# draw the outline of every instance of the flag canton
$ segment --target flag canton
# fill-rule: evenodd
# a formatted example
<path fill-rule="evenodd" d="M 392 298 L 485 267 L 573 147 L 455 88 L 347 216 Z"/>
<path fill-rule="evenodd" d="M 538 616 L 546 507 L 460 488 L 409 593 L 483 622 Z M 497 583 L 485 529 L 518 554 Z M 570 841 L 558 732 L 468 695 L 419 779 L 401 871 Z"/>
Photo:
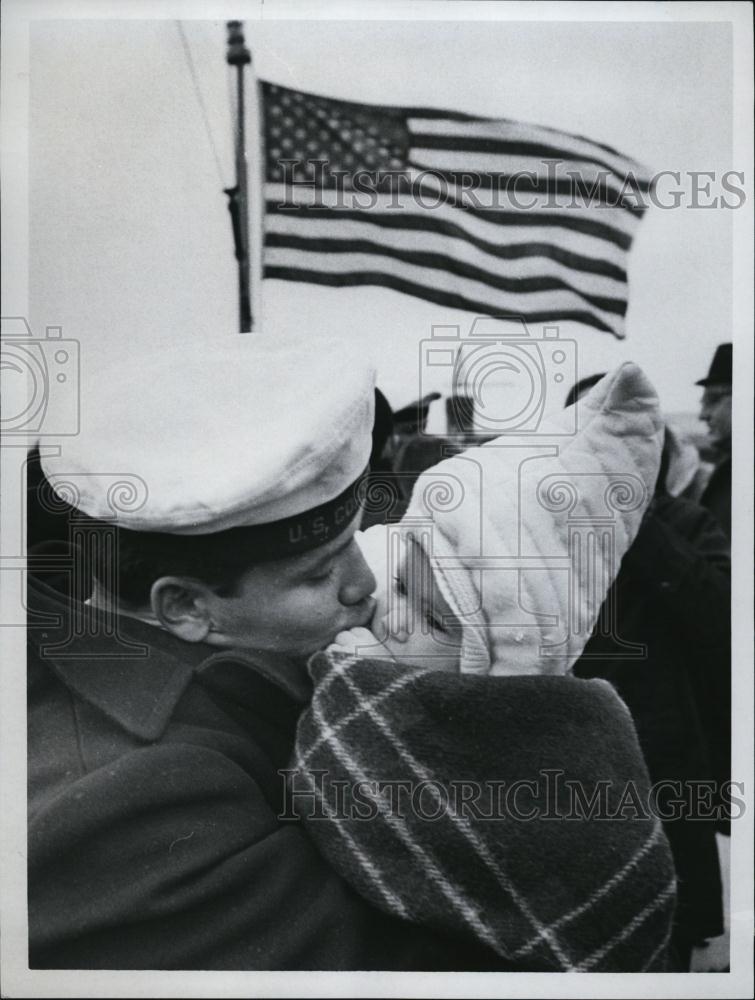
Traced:
<path fill-rule="evenodd" d="M 321 185 L 349 187 L 356 173 L 392 176 L 406 171 L 410 137 L 404 119 L 398 114 L 354 103 L 337 101 L 263 82 L 263 108 L 266 161 L 266 177 L 269 182 L 310 182 L 316 179 Z"/>

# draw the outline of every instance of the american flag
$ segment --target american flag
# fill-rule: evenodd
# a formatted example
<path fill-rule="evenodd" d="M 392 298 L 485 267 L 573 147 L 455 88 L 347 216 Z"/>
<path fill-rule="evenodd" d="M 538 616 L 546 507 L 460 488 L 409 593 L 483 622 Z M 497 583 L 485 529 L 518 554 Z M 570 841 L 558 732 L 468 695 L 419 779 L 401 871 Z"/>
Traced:
<path fill-rule="evenodd" d="M 494 120 L 436 109 L 386 107 L 342 101 L 289 89 L 265 81 L 261 82 L 265 151 L 263 277 L 339 287 L 375 284 L 439 304 L 486 315 L 515 315 L 533 323 L 572 320 L 623 338 L 628 294 L 626 260 L 650 184 L 647 170 L 615 150 L 586 138 L 512 120 Z"/>

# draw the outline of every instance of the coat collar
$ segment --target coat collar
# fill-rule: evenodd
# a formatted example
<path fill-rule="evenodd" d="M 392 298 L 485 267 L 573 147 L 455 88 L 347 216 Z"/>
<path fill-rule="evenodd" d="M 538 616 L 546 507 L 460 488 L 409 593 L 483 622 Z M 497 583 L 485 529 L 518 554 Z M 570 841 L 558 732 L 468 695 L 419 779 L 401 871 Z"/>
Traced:
<path fill-rule="evenodd" d="M 125 730 L 145 741 L 160 739 L 179 701 L 195 674 L 211 671 L 213 666 L 232 662 L 253 673 L 267 685 L 272 685 L 302 707 L 309 700 L 310 690 L 302 666 L 282 656 L 235 650 L 221 650 L 204 643 L 186 643 L 167 632 L 135 619 L 108 616 L 102 612 L 69 599 L 38 581 L 29 581 L 29 643 L 41 661 L 48 665 L 68 688 L 84 701 L 96 707 Z M 41 615 L 46 624 L 36 624 Z"/>

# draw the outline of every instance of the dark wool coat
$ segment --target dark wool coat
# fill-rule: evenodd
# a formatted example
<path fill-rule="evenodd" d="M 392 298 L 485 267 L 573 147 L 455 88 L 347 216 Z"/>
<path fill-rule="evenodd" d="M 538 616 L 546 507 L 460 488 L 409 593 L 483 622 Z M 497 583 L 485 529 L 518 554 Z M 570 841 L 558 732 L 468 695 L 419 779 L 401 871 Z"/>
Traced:
<path fill-rule="evenodd" d="M 727 537 L 731 541 L 731 525 L 732 461 L 730 455 L 715 466 L 708 482 L 700 498 L 700 503 L 714 515 Z"/>
<path fill-rule="evenodd" d="M 501 970 L 508 967 L 490 950 L 473 942 L 461 942 L 383 914 L 362 900 L 326 863 L 298 822 L 282 821 L 284 781 L 277 772 L 290 761 L 297 719 L 310 693 L 300 670 L 287 661 L 220 653 L 207 646 L 191 645 L 138 621 L 117 621 L 118 636 L 101 615 L 67 600 L 41 584 L 30 584 L 28 672 L 29 913 L 30 965 L 34 968 L 176 969 L 420 969 Z"/>
<path fill-rule="evenodd" d="M 573 673 L 581 677 L 602 677 L 612 682 L 632 713 L 652 781 L 725 783 L 730 777 L 730 582 L 728 542 L 710 513 L 691 501 L 660 495 L 655 498 L 626 557 L 601 612 L 595 631 Z M 699 819 L 681 818 L 665 823 L 679 878 L 677 919 L 680 938 L 694 942 L 723 932 L 720 871 L 715 840 L 716 823 Z"/>

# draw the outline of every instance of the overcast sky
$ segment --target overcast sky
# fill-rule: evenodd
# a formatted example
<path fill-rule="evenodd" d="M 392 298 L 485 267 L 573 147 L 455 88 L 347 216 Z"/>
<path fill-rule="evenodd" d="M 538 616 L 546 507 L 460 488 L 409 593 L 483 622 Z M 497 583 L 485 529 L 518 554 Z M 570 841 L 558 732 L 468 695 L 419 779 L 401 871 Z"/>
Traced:
<path fill-rule="evenodd" d="M 220 162 L 218 171 L 175 21 L 80 21 L 37 22 L 31 33 L 30 254 L 31 317 L 36 330 L 53 323 L 81 341 L 85 376 L 96 373 L 99 359 L 137 350 L 142 343 L 180 339 L 189 349 L 206 350 L 236 326 L 236 273 L 223 185 L 233 181 L 224 22 L 186 22 L 185 27 Z M 657 170 L 732 170 L 731 41 L 729 25 L 712 23 L 311 22 L 247 20 L 246 33 L 260 77 L 339 98 L 394 104 L 428 104 L 492 116 L 519 118 L 587 135 L 615 147 Z M 630 359 L 647 369 L 667 411 L 696 410 L 700 393 L 692 384 L 705 373 L 716 343 L 732 339 L 731 211 L 682 208 L 671 211 L 650 210 L 642 223 L 629 261 L 630 289 L 626 340 L 564 323 L 561 336 L 577 339 L 581 375 Z M 325 331 L 360 339 L 379 365 L 379 382 L 396 408 L 409 402 L 418 392 L 418 346 L 433 324 L 457 323 L 466 329 L 473 316 L 378 288 L 334 289 L 267 281 L 264 290 L 264 322 L 254 337 L 315 337 Z"/>

